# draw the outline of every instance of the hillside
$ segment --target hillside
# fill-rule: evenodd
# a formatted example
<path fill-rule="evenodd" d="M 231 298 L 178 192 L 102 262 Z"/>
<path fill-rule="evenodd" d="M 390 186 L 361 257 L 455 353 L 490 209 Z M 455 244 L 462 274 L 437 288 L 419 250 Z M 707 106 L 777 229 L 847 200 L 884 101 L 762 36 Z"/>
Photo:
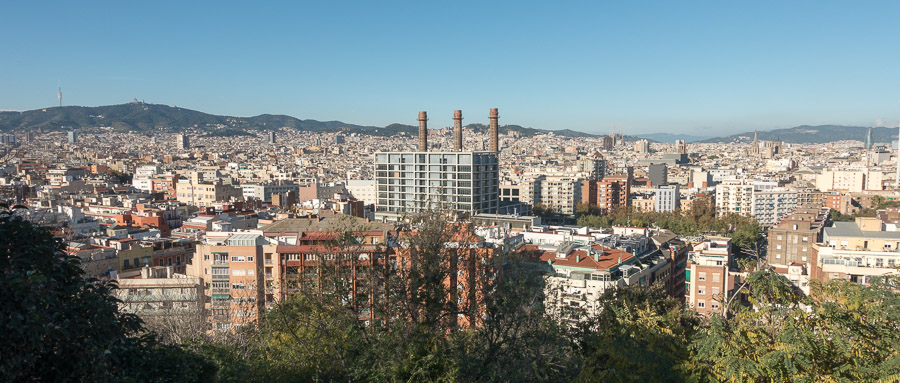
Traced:
<path fill-rule="evenodd" d="M 237 117 L 213 115 L 188 109 L 156 104 L 129 103 L 127 104 L 93 107 L 70 106 L 49 108 L 20 112 L 0 112 L 0 131 L 34 129 L 55 130 L 104 126 L 112 127 L 124 131 L 149 131 L 153 130 L 172 131 L 180 131 L 193 128 L 218 127 L 246 130 L 265 130 L 286 127 L 315 132 L 334 132 L 346 128 L 359 131 L 376 129 L 379 127 L 348 124 L 338 121 L 301 120 L 290 116 L 265 114 L 252 117 Z"/>
<path fill-rule="evenodd" d="M 103 126 L 112 127 L 122 131 L 135 131 L 139 132 L 156 131 L 178 132 L 190 129 L 207 130 L 214 128 L 226 128 L 229 135 L 237 134 L 234 130 L 270 130 L 284 127 L 313 132 L 337 132 L 342 130 L 376 136 L 391 136 L 403 133 L 410 135 L 417 135 L 417 126 L 394 123 L 383 127 L 349 124 L 339 121 L 302 120 L 291 116 L 266 114 L 250 117 L 237 117 L 213 115 L 188 109 L 165 105 L 138 103 L 134 102 L 126 104 L 92 107 L 71 106 L 55 107 L 19 112 L 8 111 L 0 113 L 0 131 L 12 131 L 33 129 L 52 130 L 64 130 Z M 567 129 L 559 130 L 547 130 L 523 127 L 519 125 L 502 125 L 499 132 L 517 131 L 523 136 L 528 137 L 549 132 L 568 137 L 597 137 L 599 136 Z M 469 124 L 468 127 L 480 132 L 487 132 L 487 124 Z"/>
<path fill-rule="evenodd" d="M 846 140 L 865 141 L 868 127 L 855 126 L 827 125 L 811 126 L 803 125 L 792 128 L 758 132 L 758 139 L 765 141 L 780 140 L 787 143 L 823 143 Z M 897 138 L 897 128 L 878 127 L 873 129 L 873 140 L 877 143 L 888 143 Z M 752 141 L 755 132 L 746 132 L 740 134 L 724 137 L 719 137 L 707 139 L 699 142 L 708 143 L 745 142 Z"/>

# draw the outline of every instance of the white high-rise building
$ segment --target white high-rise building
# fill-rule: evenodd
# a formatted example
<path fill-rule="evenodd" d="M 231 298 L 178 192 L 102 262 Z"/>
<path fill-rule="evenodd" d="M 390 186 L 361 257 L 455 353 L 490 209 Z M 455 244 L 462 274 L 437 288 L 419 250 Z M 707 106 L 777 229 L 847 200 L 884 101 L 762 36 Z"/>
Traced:
<path fill-rule="evenodd" d="M 405 214 L 413 214 L 433 210 L 453 210 L 472 214 L 479 213 L 496 213 L 499 206 L 499 174 L 497 153 L 493 152 L 380 152 L 375 154 L 375 165 L 377 192 L 376 219 L 392 221 L 397 220 Z"/>
<path fill-rule="evenodd" d="M 671 212 L 677 210 L 679 207 L 680 197 L 679 184 L 674 184 L 672 185 L 660 186 L 655 189 L 654 210 L 658 212 Z"/>
<path fill-rule="evenodd" d="M 190 148 L 189 137 L 188 135 L 184 134 L 180 134 L 176 136 L 176 144 L 178 149 L 185 150 Z"/>

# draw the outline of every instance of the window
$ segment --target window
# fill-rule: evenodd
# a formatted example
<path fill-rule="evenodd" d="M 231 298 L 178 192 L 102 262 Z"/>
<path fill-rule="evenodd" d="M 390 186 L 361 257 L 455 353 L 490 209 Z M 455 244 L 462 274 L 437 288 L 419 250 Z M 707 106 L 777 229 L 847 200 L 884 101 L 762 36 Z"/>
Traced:
<path fill-rule="evenodd" d="M 247 262 L 252 262 L 254 261 L 254 257 L 252 256 L 247 256 Z"/>
<path fill-rule="evenodd" d="M 720 274 L 718 273 L 713 273 L 713 282 L 720 282 Z"/>
<path fill-rule="evenodd" d="M 809 237 L 802 237 L 802 242 L 807 242 L 809 241 Z"/>
<path fill-rule="evenodd" d="M 711 292 L 713 296 L 718 296 L 720 293 L 721 292 L 719 287 L 712 287 L 712 288 Z"/>
<path fill-rule="evenodd" d="M 697 306 L 699 308 L 705 308 L 705 301 L 698 301 Z"/>
<path fill-rule="evenodd" d="M 244 276 L 246 275 L 246 271 L 244 270 L 243 270 L 236 269 L 232 270 L 232 275 L 235 276 Z"/>
<path fill-rule="evenodd" d="M 776 259 L 781 259 L 781 254 L 776 254 Z"/>
<path fill-rule="evenodd" d="M 782 248 L 783 247 L 779 244 L 777 245 L 776 246 L 776 250 L 781 250 Z"/>
<path fill-rule="evenodd" d="M 706 273 L 704 272 L 700 272 L 698 275 L 698 281 L 706 281 Z"/>
<path fill-rule="evenodd" d="M 705 295 L 705 288 L 699 287 L 697 291 L 698 295 Z"/>
<path fill-rule="evenodd" d="M 718 310 L 719 308 L 719 304 L 717 302 L 713 302 L 711 305 L 711 308 L 714 310 Z"/>
<path fill-rule="evenodd" d="M 243 262 L 245 261 L 245 257 L 243 256 L 232 256 L 231 259 L 232 262 Z"/>
<path fill-rule="evenodd" d="M 777 240 L 783 240 L 783 236 L 781 235 L 777 235 Z"/>
<path fill-rule="evenodd" d="M 253 269 L 248 269 L 247 271 L 247 275 L 250 276 L 254 276 L 255 270 Z"/>

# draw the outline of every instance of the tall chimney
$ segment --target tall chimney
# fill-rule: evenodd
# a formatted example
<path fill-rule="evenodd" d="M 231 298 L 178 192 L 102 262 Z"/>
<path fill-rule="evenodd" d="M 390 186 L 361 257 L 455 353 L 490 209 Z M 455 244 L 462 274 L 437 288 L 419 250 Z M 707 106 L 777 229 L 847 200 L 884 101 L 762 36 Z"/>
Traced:
<path fill-rule="evenodd" d="M 490 135 L 490 142 L 489 151 L 494 152 L 499 152 L 499 147 L 498 136 L 499 132 L 498 121 L 499 116 L 498 113 L 498 108 L 490 108 L 490 129 L 489 133 Z"/>
<path fill-rule="evenodd" d="M 462 135 L 462 114 L 461 110 L 455 110 L 453 118 L 454 120 L 454 151 L 458 152 L 462 151 L 462 145 L 463 140 Z"/>
<path fill-rule="evenodd" d="M 419 126 L 419 151 L 424 152 L 428 152 L 427 127 L 427 113 L 424 111 L 420 111 L 418 116 Z"/>

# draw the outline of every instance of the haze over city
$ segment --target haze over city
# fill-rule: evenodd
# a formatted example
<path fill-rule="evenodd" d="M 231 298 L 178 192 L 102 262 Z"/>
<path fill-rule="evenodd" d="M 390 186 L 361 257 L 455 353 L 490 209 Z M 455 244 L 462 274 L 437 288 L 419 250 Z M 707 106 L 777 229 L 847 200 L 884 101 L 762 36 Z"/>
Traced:
<path fill-rule="evenodd" d="M 133 98 L 223 115 L 288 114 L 302 119 L 335 120 L 364 125 L 413 124 L 415 110 L 476 109 L 491 105 L 502 106 L 508 122 L 541 129 L 568 129 L 604 134 L 614 128 L 630 134 L 673 132 L 708 136 L 818 124 L 889 126 L 900 120 L 897 33 L 890 16 L 900 13 L 897 1 L 856 3 L 838 2 L 669 3 L 499 3 L 457 2 L 449 4 L 341 2 L 253 5 L 165 2 L 92 5 L 69 2 L 16 2 L 5 5 L 0 34 L 6 52 L 0 66 L 0 110 L 30 110 L 55 105 L 57 80 L 62 82 L 64 105 L 96 106 L 125 103 Z M 470 121 L 486 123 L 486 117 L 479 115 Z"/>

